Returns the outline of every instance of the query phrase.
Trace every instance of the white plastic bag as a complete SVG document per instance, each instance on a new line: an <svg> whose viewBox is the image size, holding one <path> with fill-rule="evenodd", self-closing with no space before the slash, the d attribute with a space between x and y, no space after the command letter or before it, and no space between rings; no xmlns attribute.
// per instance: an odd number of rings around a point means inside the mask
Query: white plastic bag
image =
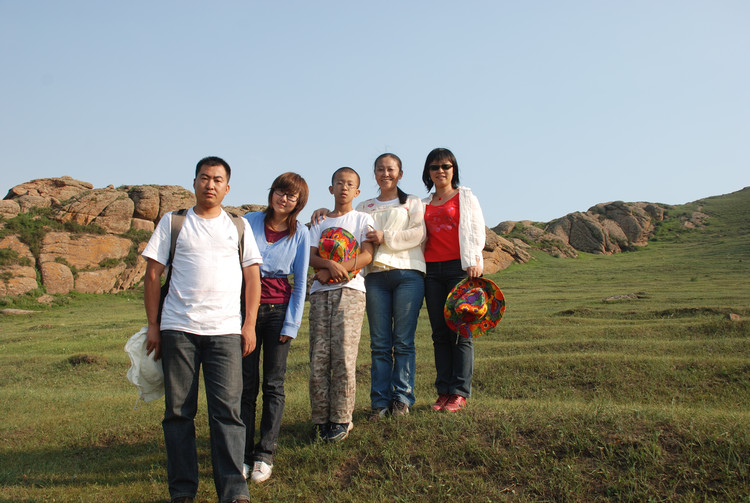
<svg viewBox="0 0 750 503"><path fill-rule="evenodd" d="M132 336L125 345L124 349L129 355L131 362L131 366L127 373L127 378L132 384L136 386L138 394L138 399L148 402L158 399L164 395L164 380L161 360L154 361L154 352L149 355L146 354L146 347L147 331L148 327L144 326L141 330Z"/></svg>

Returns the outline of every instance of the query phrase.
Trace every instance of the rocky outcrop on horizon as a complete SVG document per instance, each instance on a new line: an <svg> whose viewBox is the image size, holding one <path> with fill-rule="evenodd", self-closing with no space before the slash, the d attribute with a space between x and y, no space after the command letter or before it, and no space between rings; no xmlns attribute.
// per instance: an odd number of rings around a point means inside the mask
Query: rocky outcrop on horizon
<svg viewBox="0 0 750 503"><path fill-rule="evenodd" d="M585 212L574 212L541 226L529 221L520 222L508 221L500 223L493 230L502 235L515 236L511 239L528 243L535 243L537 247L555 256L568 257L576 257L579 252L598 254L613 254L647 245L649 239L653 234L657 223L663 221L666 208L657 204L641 202L629 203L617 201L595 205Z"/></svg>
<svg viewBox="0 0 750 503"><path fill-rule="evenodd" d="M12 250L14 263L0 265L0 296L17 296L43 286L49 294L63 294L73 291L88 293L115 292L132 288L141 282L145 273L146 261L140 256L148 236L165 213L194 205L194 194L179 185L132 185L117 187L94 188L92 184L65 176L33 180L13 187L0 203L0 216L5 220L34 211L38 218L46 217L55 222L73 225L74 231L49 227L32 247L11 233L0 239L0 250ZM487 239L484 251L485 273L490 274L507 267L513 262L524 263L530 259L525 243L517 245L487 229ZM246 204L238 207L226 206L228 212L239 215L264 209L265 205Z"/></svg>

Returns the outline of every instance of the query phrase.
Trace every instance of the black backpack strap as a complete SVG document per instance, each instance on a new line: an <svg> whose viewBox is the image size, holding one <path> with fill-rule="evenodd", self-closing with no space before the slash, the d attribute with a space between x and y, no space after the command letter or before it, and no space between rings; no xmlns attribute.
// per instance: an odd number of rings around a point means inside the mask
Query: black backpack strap
<svg viewBox="0 0 750 503"><path fill-rule="evenodd" d="M165 282L161 289L159 309L157 319L160 323L161 319L161 313L164 301L169 290L172 272L172 265L174 257L177 239L185 220L187 209L181 209L173 212L172 211L170 231L170 247L168 263L168 270Z"/></svg>

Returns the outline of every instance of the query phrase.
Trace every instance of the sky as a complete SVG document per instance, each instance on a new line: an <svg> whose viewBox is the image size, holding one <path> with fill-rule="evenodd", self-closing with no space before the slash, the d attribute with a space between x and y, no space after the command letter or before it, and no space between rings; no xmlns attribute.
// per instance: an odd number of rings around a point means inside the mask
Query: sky
<svg viewBox="0 0 750 503"><path fill-rule="evenodd" d="M141 184L172 184L191 188L195 165L205 155L219 155L232 166L231 189L224 204L265 203L273 178L289 170L306 178L312 195L301 216L306 221L314 208L331 206L330 176L337 167L352 166L362 177L360 200L377 196L372 163L379 154L392 151L403 159L403 190L423 197L427 194L422 178L425 157L434 147L449 147L458 159L460 182L475 191L489 227L507 220L547 221L609 201L645 201L676 205L750 186L750 2L743 0L420 1L168 1L0 0L0 145L4 190L32 179L68 175L99 187Z"/></svg>

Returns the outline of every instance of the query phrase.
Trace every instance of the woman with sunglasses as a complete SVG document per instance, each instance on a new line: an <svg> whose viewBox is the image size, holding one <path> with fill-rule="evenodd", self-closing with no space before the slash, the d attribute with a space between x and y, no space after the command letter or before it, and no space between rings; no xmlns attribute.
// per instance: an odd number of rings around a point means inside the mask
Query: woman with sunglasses
<svg viewBox="0 0 750 503"><path fill-rule="evenodd" d="M470 396L473 371L473 344L470 338L460 337L446 325L444 314L444 306L448 295L458 282L467 277L474 278L482 275L483 267L482 251L485 245L486 236L484 219L478 200L467 187L459 186L459 168L454 154L446 148L436 148L429 153L425 162L422 179L428 191L434 188L434 192L424 199L427 236L424 251L426 265L425 288L425 300L432 331L436 373L435 385L437 389L438 397L432 408L437 411L455 412L461 410Z"/></svg>
<svg viewBox="0 0 750 503"><path fill-rule="evenodd" d="M245 458L242 472L256 484L267 480L271 475L285 401L284 383L287 361L291 340L296 337L302 318L306 293L310 246L308 228L296 218L307 202L309 190L304 178L295 173L287 172L276 178L269 191L267 208L263 211L246 214L263 260L261 267L261 300L256 325L257 342L254 351L243 359L243 390L241 408L241 417L246 426ZM256 401L260 386L259 369L262 351L263 365L263 402L259 441L255 444ZM293 283L289 283L289 276L293 276Z"/></svg>

